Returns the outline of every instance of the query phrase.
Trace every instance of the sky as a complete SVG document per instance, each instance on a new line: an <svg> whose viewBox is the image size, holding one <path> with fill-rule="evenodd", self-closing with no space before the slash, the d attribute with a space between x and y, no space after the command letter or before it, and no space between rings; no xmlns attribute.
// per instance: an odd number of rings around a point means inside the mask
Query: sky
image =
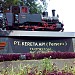
<svg viewBox="0 0 75 75"><path fill-rule="evenodd" d="M50 2L48 2L48 10L50 17L52 15L51 10L54 9L56 10L56 14L59 14L59 17L60 21L64 23L64 32L75 32L75 0L50 0ZM47 1L48 1L49 0L47 0Z"/></svg>

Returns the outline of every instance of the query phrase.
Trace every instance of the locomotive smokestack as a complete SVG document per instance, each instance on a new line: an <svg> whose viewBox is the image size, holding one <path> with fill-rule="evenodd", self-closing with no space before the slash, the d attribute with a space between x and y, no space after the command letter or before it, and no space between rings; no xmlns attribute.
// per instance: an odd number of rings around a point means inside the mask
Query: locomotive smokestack
<svg viewBox="0 0 75 75"><path fill-rule="evenodd" d="M55 10L53 8L52 13L53 18L55 15Z"/></svg>
<svg viewBox="0 0 75 75"><path fill-rule="evenodd" d="M44 12L42 13L43 17L48 17L48 12Z"/></svg>

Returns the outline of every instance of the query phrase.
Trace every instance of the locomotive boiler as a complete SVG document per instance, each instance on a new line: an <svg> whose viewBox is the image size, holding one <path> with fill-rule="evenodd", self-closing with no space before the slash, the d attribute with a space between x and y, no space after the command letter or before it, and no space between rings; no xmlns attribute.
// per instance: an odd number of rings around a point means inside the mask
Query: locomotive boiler
<svg viewBox="0 0 75 75"><path fill-rule="evenodd" d="M48 17L48 13L47 12L43 12L43 14L39 14L37 13L33 14L29 13L29 11L28 7L24 6L11 6L9 11L5 13L5 18L4 19L5 23L4 21L5 25L5 26L2 27L2 29L6 28L6 30L19 30L34 31L63 31L64 30L63 25L64 27L63 23L60 22L57 15L56 17L55 14L55 10L52 10L52 17Z"/></svg>

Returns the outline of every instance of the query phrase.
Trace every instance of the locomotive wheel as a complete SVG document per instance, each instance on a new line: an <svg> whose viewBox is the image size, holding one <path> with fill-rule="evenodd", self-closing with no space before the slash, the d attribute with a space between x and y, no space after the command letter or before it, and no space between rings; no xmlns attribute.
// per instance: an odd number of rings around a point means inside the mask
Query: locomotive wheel
<svg viewBox="0 0 75 75"><path fill-rule="evenodd" d="M2 27L2 30L5 30L5 27Z"/></svg>
<svg viewBox="0 0 75 75"><path fill-rule="evenodd" d="M62 33L64 31L64 27L61 31Z"/></svg>

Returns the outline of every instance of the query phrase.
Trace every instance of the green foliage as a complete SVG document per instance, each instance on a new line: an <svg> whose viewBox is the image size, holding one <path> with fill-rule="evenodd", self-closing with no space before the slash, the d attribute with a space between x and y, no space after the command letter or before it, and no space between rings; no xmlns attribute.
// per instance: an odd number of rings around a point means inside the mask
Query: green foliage
<svg viewBox="0 0 75 75"><path fill-rule="evenodd" d="M5 3L8 4L11 5L9 4L14 5L19 5L20 1L21 0L5 0L4 4Z"/></svg>
<svg viewBox="0 0 75 75"><path fill-rule="evenodd" d="M46 71L50 71L50 73L53 69L51 60L47 58L46 58L42 60L43 69L46 69Z"/></svg>
<svg viewBox="0 0 75 75"><path fill-rule="evenodd" d="M42 13L42 10L43 8L41 4L34 2L36 1L32 1L26 0L28 1L24 3L26 4L23 5L28 6L30 14L31 13Z"/></svg>
<svg viewBox="0 0 75 75"><path fill-rule="evenodd" d="M41 4L37 3L35 2L37 1L32 0L34 1L29 0L25 1L19 0L5 0L2 4L1 2L2 6L3 4L4 10L8 8L13 5L24 5L28 7L31 14L32 13L42 13L43 7Z"/></svg>
<svg viewBox="0 0 75 75"><path fill-rule="evenodd" d="M67 64L64 64L64 69L63 67L64 72L68 72L69 70L69 68Z"/></svg>
<svg viewBox="0 0 75 75"><path fill-rule="evenodd" d="M56 73L61 72L62 73L62 70L60 69L60 70L57 70L55 68L56 65L53 66L52 62L51 62L51 59L46 58L42 60L42 63L37 66L35 66L33 63L32 65L28 64L27 65L23 63L21 63L16 67L12 65L10 65L11 67L10 69L9 66L5 68L3 68L1 69L0 75L30 75L31 74L31 75L47 75L47 73L50 73L56 71ZM69 65L66 64L64 64L64 67L63 70L64 70L64 73L63 74L66 75L66 73L72 73L73 75L75 75L75 66L71 66L71 68L69 67ZM43 74L43 71L46 70ZM38 69L39 66L39 69ZM42 65L40 66L40 65ZM43 67L41 68L41 67ZM43 69L41 70L41 69ZM29 74L29 73L31 73ZM55 70L54 70L55 69Z"/></svg>

